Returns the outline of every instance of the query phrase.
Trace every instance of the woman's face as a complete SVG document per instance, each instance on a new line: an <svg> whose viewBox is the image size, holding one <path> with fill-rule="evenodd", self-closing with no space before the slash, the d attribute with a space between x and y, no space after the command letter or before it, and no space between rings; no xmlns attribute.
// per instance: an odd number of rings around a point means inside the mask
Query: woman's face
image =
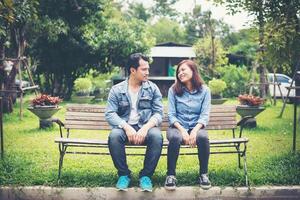
<svg viewBox="0 0 300 200"><path fill-rule="evenodd" d="M189 69L191 68L186 65L188 64L183 64L179 67L177 76L180 81L184 84L185 84L192 80L193 73L191 69Z"/></svg>

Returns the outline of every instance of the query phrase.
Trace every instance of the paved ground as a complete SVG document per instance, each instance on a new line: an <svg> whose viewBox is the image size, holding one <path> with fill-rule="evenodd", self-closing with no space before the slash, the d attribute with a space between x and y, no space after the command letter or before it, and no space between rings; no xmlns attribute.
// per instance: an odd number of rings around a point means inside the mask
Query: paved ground
<svg viewBox="0 0 300 200"><path fill-rule="evenodd" d="M113 188L102 187L92 188L59 188L39 186L29 187L0 187L0 200L11 200L15 199L22 200L91 200L121 199L124 200L143 199L148 200L152 199L167 200L193 200L200 199L223 200L246 199L258 199L271 200L284 199L282 200L291 199L300 199L300 185L298 186L272 186L254 187L249 190L245 187L236 188L230 187L221 188L219 187L213 187L208 190L203 190L198 187L180 187L175 191L167 191L163 188L157 188L151 193L147 193L139 191L139 188L131 188L126 192L120 192Z"/></svg>

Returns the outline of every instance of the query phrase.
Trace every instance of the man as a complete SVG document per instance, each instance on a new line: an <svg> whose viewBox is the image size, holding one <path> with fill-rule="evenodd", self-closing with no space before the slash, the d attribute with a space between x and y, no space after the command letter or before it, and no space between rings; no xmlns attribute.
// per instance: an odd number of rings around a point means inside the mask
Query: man
<svg viewBox="0 0 300 200"><path fill-rule="evenodd" d="M112 130L109 136L109 149L114 165L118 171L119 178L115 187L119 190L126 191L131 181L131 172L128 167L126 160L125 145L127 143L140 145L144 144L147 145L143 168L139 174L139 180L141 191L152 191L152 186L151 177L154 172L161 154L163 139L160 129L158 127L162 121L163 108L162 107L162 96L158 88L155 84L148 80L149 72L149 67L148 58L140 53L136 53L129 56L127 68L129 76L126 80L112 87L109 94L106 113L105 114L106 119L112 127Z"/></svg>

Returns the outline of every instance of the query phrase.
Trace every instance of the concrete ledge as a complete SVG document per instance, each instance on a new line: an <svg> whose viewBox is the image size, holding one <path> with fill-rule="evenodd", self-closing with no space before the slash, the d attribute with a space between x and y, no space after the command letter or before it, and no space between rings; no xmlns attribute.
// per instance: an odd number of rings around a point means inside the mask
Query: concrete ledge
<svg viewBox="0 0 300 200"><path fill-rule="evenodd" d="M131 188L126 192L122 192L118 191L114 188L108 187L86 188L60 188L54 187L35 186L31 187L0 187L0 200L11 200L15 199L22 200L51 200L55 199L60 200L93 200L120 199L124 200L141 199L177 200L213 199L223 200L244 199L286 199L300 199L300 186L270 186L254 187L249 190L245 187L236 188L230 187L221 188L219 187L213 187L208 190L203 190L198 187L180 187L173 191L167 191L163 188L157 188L151 193L142 192L137 188Z"/></svg>

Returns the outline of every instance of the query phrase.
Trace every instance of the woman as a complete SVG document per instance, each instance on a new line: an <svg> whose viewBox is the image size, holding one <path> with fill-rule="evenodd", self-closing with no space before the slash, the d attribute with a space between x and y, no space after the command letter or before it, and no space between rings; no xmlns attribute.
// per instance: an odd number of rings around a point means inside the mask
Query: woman
<svg viewBox="0 0 300 200"><path fill-rule="evenodd" d="M178 65L176 72L176 83L169 89L168 96L168 115L170 127L167 131L167 138L169 141L167 161L167 165L168 169L165 184L165 188L169 190L174 190L176 187L176 174L175 170L181 144L189 145L193 147L197 146L198 150L198 157L200 165L199 168L200 173L199 180L200 187L207 189L211 187L211 184L208 177L208 163L210 151L209 141L207 133L205 129L208 123L211 101L211 96L209 88L205 85L197 70L197 67L194 61L190 60L183 60Z"/></svg>

